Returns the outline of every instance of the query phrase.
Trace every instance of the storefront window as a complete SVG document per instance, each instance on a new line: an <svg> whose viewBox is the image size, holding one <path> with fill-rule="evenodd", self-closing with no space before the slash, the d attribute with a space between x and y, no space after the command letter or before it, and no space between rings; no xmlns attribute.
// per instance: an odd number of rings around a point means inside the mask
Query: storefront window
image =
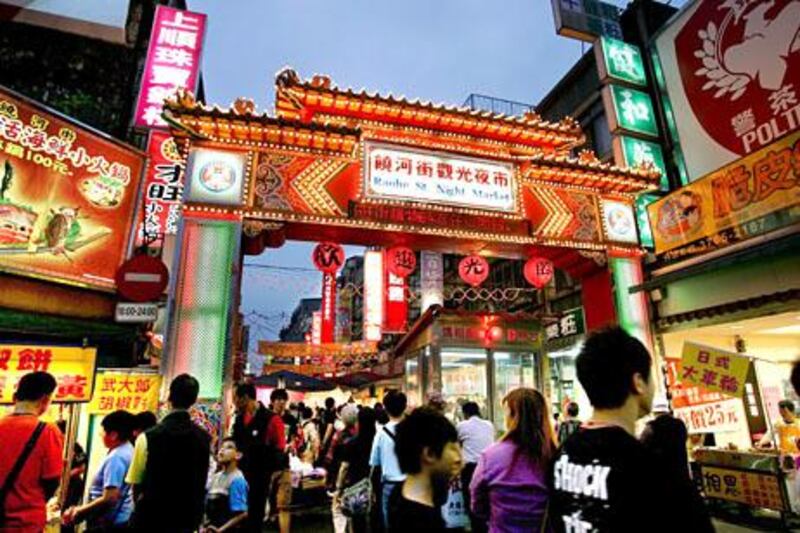
<svg viewBox="0 0 800 533"><path fill-rule="evenodd" d="M441 351L442 369L442 392L447 403L447 417L456 422L462 420L461 406L467 401L474 401L478 403L483 414L487 413L487 400L488 396L487 377L487 355L484 349L464 349L446 348Z"/></svg>
<svg viewBox="0 0 800 533"><path fill-rule="evenodd" d="M534 355L530 353L506 352L494 352L495 373L495 388L493 422L497 431L501 433L504 429L504 412L502 404L503 398L511 391L520 387L535 387Z"/></svg>

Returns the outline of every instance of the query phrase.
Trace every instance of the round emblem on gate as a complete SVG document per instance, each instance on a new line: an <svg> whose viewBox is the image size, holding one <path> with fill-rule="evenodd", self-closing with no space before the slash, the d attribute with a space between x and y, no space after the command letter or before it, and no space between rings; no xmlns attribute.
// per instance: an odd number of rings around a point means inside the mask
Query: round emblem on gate
<svg viewBox="0 0 800 533"><path fill-rule="evenodd" d="M202 166L199 173L199 180L202 186L212 193L221 193L226 191L233 187L236 182L236 170L230 163L222 161L212 161Z"/></svg>

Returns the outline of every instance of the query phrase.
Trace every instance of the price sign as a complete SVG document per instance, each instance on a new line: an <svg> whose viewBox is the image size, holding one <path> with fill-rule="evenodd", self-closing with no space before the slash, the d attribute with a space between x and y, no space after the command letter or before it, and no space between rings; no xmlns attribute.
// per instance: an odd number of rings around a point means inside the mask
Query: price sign
<svg viewBox="0 0 800 533"><path fill-rule="evenodd" d="M674 412L675 416L684 422L690 434L733 431L746 427L747 421L743 401L738 398L700 405L678 408Z"/></svg>

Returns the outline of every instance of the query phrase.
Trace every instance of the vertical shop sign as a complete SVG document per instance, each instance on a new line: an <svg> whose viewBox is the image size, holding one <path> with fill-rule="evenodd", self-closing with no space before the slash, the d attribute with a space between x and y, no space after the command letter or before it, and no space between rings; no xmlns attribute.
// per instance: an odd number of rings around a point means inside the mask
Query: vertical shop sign
<svg viewBox="0 0 800 533"><path fill-rule="evenodd" d="M680 379L684 383L689 383L695 385L730 396L739 397L743 396L745 383L750 367L750 359L742 355L685 341L682 354Z"/></svg>
<svg viewBox="0 0 800 533"><path fill-rule="evenodd" d="M386 310L383 330L387 333L400 333L405 332L407 323L408 309L408 305L406 297L406 279L395 275L387 268L385 282L386 282L385 301Z"/></svg>
<svg viewBox="0 0 800 533"><path fill-rule="evenodd" d="M144 209L137 229L137 246L143 244L146 236L160 240L166 235L176 235L180 216L183 191L183 181L180 164L181 159L174 140L168 133L155 130L151 130L149 135L147 151L149 160L144 185Z"/></svg>
<svg viewBox="0 0 800 533"><path fill-rule="evenodd" d="M94 386L95 374L96 348L36 345L16 345L0 344L0 404L11 404L20 379L26 374L37 371L49 372L56 379L57 387L53 394L53 403L74 403L87 402L91 399Z"/></svg>
<svg viewBox="0 0 800 533"><path fill-rule="evenodd" d="M335 274L325 273L323 276L322 291L321 314L321 329L320 338L322 343L330 343L334 342L336 319L336 296L337 288Z"/></svg>
<svg viewBox="0 0 800 533"><path fill-rule="evenodd" d="M604 35L595 48L597 62L601 80L608 78L638 86L646 86L647 82L644 65L639 47Z"/></svg>
<svg viewBox="0 0 800 533"><path fill-rule="evenodd" d="M317 346L322 343L322 311L314 311L312 314L311 341L311 344Z"/></svg>
<svg viewBox="0 0 800 533"><path fill-rule="evenodd" d="M424 312L433 305L443 305L444 301L443 292L443 258L442 254L436 252L422 251L420 255L421 269L421 277L420 281L421 289L421 311Z"/></svg>
<svg viewBox="0 0 800 533"><path fill-rule="evenodd" d="M157 412L161 382L161 376L157 374L137 372L123 372L103 371L98 374L96 390L88 407L88 413L103 415L122 409L134 414L145 411Z"/></svg>
<svg viewBox="0 0 800 533"><path fill-rule="evenodd" d="M614 137L613 142L615 161L621 161L626 167L633 168L647 164L652 165L661 175L660 188L663 192L669 190L669 185L665 161L661 145L653 142L640 139L625 135L619 135Z"/></svg>
<svg viewBox="0 0 800 533"><path fill-rule="evenodd" d="M368 341L380 341L382 336L382 328L384 320L384 284L383 251L375 250L368 250L364 256L364 278L363 317L364 321L363 338Z"/></svg>
<svg viewBox="0 0 800 533"><path fill-rule="evenodd" d="M610 129L613 133L620 129L654 137L658 137L658 129L655 117L655 112L649 95L645 92L616 85L607 85L602 91L606 111L612 111L608 115Z"/></svg>
<svg viewBox="0 0 800 533"><path fill-rule="evenodd" d="M163 104L165 99L172 96L178 89L196 90L200 68L201 55L206 25L206 15L199 13L180 10L160 5L156 9L134 120L134 127L145 128L166 128L166 123L162 117Z"/></svg>

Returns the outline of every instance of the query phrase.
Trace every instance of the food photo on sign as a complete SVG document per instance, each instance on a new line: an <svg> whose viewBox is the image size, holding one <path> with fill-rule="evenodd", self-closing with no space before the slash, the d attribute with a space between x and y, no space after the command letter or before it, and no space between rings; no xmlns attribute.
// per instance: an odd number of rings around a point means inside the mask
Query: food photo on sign
<svg viewBox="0 0 800 533"><path fill-rule="evenodd" d="M113 289L115 272L127 251L144 160L142 153L62 117L0 86L0 269L85 286L106 289Z"/></svg>

